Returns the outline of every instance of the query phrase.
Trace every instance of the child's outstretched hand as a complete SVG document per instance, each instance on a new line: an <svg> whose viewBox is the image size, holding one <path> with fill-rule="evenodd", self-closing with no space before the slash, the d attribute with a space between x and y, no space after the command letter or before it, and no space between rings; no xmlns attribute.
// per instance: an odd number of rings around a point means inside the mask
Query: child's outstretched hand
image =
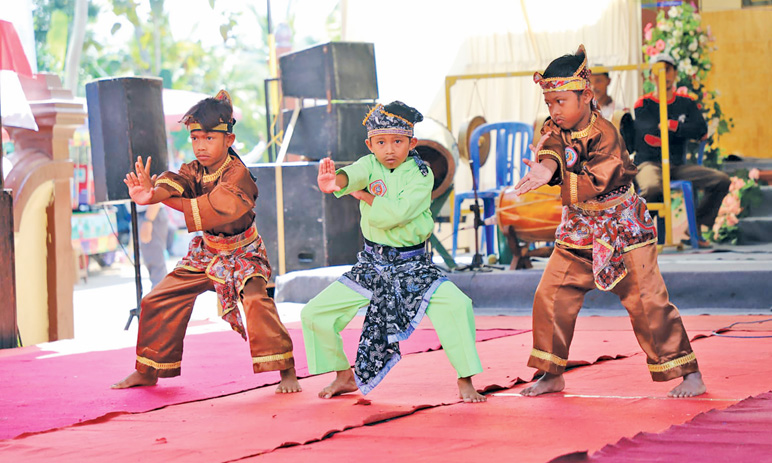
<svg viewBox="0 0 772 463"><path fill-rule="evenodd" d="M525 158L523 162L530 168L529 173L522 177L515 187L517 195L521 195L538 188L548 183L554 175L554 171L542 164ZM535 156L540 151L544 144L554 133L549 131L541 137L536 146L530 145L529 147Z"/></svg>
<svg viewBox="0 0 772 463"><path fill-rule="evenodd" d="M139 205L145 205L149 204L153 197L153 187L155 176L151 177L149 173L151 164L151 157L148 157L146 164L142 162L142 157L138 156L135 166L135 172L129 172L123 182L128 186L130 196L135 203Z"/></svg>
<svg viewBox="0 0 772 463"><path fill-rule="evenodd" d="M336 170L333 161L329 158L323 158L320 163L317 181L318 185L321 191L325 193L332 193L341 189L336 182Z"/></svg>

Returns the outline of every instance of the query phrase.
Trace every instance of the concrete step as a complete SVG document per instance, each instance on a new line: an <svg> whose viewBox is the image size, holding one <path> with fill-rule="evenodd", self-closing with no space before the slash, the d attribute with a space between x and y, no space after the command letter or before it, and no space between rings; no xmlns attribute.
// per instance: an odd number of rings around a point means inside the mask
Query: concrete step
<svg viewBox="0 0 772 463"><path fill-rule="evenodd" d="M772 305L772 264L769 259L755 261L730 259L728 254L714 252L696 255L708 260L684 261L688 254L677 254L669 257L670 261L661 261L660 267L672 302L681 309L713 309L733 311L761 310L768 311ZM493 310L501 313L531 311L534 294L544 270L535 268L529 270L481 272L461 272L448 274L449 279L473 300L476 308L488 311ZM341 266L294 272L278 277L275 298L277 302L305 303L334 281L350 267ZM619 310L622 306L617 296L611 293L593 290L586 295L583 307L588 309ZM763 257L770 254L757 254Z"/></svg>
<svg viewBox="0 0 772 463"><path fill-rule="evenodd" d="M741 218L738 225L740 232L740 237L737 244L767 243L772 242L772 216L756 217L751 217Z"/></svg>
<svg viewBox="0 0 772 463"><path fill-rule="evenodd" d="M761 186L762 199L759 204L751 207L749 211L750 217L772 217L772 186Z"/></svg>
<svg viewBox="0 0 772 463"><path fill-rule="evenodd" d="M751 170L753 167L763 171L766 170L772 170L772 159L766 158L744 158L740 161L725 161L721 166L721 170L731 175L734 172L741 169Z"/></svg>

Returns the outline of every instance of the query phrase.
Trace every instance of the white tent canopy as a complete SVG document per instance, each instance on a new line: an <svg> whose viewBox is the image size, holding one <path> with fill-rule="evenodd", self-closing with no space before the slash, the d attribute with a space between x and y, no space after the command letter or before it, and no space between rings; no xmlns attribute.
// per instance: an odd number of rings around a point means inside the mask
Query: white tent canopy
<svg viewBox="0 0 772 463"><path fill-rule="evenodd" d="M413 0L394 0L387 2L359 0L345 2L343 39L347 41L374 42L380 98L384 102L399 99L418 108L427 116L445 122L445 75L543 70L552 59L575 51L581 42L586 47L590 64L616 65L640 63L640 4L634 0L523 0L519 1L481 0L474 2L455 0L417 2ZM460 81L452 89L453 134L457 135L459 127L469 116L482 115L490 122L512 120L533 123L538 116L547 114L539 87L528 77ZM636 72L612 72L609 92L616 101L631 107L639 93L639 78ZM481 188L494 186L494 163L486 163L481 176ZM469 169L457 169L456 186L465 189L470 187Z"/></svg>

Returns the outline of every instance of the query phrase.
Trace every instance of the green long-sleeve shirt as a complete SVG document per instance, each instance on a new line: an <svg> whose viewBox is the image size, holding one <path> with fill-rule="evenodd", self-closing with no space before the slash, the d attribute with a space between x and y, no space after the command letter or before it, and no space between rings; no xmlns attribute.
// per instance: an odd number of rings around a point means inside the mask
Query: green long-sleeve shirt
<svg viewBox="0 0 772 463"><path fill-rule="evenodd" d="M334 193L337 198L355 191L365 189L375 196L371 207L364 201L360 201L361 220L360 225L364 237L372 242L395 247L404 247L420 244L428 239L432 234L434 223L430 212L431 196L434 181L431 169L423 176L414 160L410 156L402 164L392 171L381 164L374 155L370 154L359 159L353 164L338 170L338 173L345 172L348 178L348 186Z"/></svg>

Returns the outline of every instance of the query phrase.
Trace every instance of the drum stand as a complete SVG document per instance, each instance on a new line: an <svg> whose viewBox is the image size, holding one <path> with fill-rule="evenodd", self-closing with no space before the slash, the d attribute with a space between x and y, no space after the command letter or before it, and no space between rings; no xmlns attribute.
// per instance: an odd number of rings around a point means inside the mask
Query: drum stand
<svg viewBox="0 0 772 463"><path fill-rule="evenodd" d="M490 265L483 262L483 257L480 252L479 235L479 228L485 224L481 217L479 200L478 195L478 187L477 180L473 173L472 178L473 182L474 204L469 208L473 212L474 218L473 225L475 237L475 252L473 256L472 261L469 265L460 266L454 269L454 271L472 271L489 272L495 269L504 270L501 266ZM473 161L471 157L469 161L472 172L474 172L473 167Z"/></svg>

